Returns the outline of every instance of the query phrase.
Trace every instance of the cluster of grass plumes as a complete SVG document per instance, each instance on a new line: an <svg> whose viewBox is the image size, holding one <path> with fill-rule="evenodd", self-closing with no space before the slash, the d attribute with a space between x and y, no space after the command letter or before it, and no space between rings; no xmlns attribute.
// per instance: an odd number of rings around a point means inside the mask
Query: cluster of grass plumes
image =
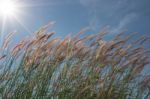
<svg viewBox="0 0 150 99"><path fill-rule="evenodd" d="M25 99L31 98L38 99L45 99L49 98L60 99L118 99L150 99L150 76L141 74L144 68L150 61L149 55L150 51L146 50L142 45L147 39L147 37L143 37L139 39L135 40L131 40L134 35L125 36L124 34L120 34L115 37L111 40L106 42L102 38L107 34L104 32L102 32L81 38L81 36L86 30L81 30L78 34L72 37L68 36L64 40L57 38L52 38L53 33L46 33L46 28L44 27L35 33L34 37L24 39L13 48L9 48L9 42L12 35L13 34L9 34L6 38L1 50L0 64L1 68L0 77L0 97L6 99L10 98Z"/></svg>

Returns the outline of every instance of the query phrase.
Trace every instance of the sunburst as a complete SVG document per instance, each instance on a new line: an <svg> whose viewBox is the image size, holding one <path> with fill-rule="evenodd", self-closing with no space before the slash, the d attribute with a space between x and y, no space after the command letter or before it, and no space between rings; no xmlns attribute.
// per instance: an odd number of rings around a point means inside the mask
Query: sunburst
<svg viewBox="0 0 150 99"><path fill-rule="evenodd" d="M18 8L18 4L13 0L0 0L0 15L3 16L12 16L16 14L17 14Z"/></svg>

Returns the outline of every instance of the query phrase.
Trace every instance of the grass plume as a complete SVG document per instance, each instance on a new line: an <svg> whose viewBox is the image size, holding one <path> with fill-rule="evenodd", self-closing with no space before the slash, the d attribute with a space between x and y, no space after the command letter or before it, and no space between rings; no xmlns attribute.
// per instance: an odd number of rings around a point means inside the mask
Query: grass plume
<svg viewBox="0 0 150 99"><path fill-rule="evenodd" d="M5 40L1 50L0 63L1 68L0 77L0 97L4 99L12 98L13 99L29 99L27 98L36 99L45 99L49 98L56 99L117 99L150 99L150 76L142 74L143 69L150 63L150 52L148 49L144 48L142 44L149 40L148 37L142 37L142 38L132 42L131 40L136 34L125 36L124 33L121 33L112 39L108 41L104 41L104 36L108 34L104 31L97 34L91 35L81 38L81 35L87 30L85 29L81 30L76 36L68 36L63 40L59 38L52 38L53 33L46 33L47 27L44 27L34 34L34 37L22 40L13 48L9 50L9 42L12 34L7 35L9 38ZM4 51L7 50L7 53Z"/></svg>

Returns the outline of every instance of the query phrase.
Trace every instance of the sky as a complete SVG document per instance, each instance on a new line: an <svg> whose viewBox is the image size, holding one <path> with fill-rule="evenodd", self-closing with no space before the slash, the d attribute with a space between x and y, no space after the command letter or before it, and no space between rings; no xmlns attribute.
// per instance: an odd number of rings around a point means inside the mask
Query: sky
<svg viewBox="0 0 150 99"><path fill-rule="evenodd" d="M56 33L55 35L63 38L70 33L74 34L78 32L81 29L87 27L94 33L101 31L104 27L107 27L111 33L110 34L111 37L122 31L126 30L130 33L135 32L139 32L139 35L137 37L142 35L146 35L150 36L150 0L12 0L15 1L19 5L17 14L16 12L14 16L10 16L7 18L5 18L0 15L0 43L2 43L4 36L11 32L15 32L16 33L14 38L13 39L14 42L17 42L22 38L26 36L32 36L34 32L38 30L41 26L45 25L51 22L55 23L51 31L55 31ZM150 43L148 46L148 43L145 47L150 48Z"/></svg>
<svg viewBox="0 0 150 99"><path fill-rule="evenodd" d="M69 34L67 33L75 32L79 31L82 28L86 27L90 27L90 29L94 31L98 31L102 29L104 27L108 27L112 32L116 33L123 30L127 30L133 32L139 32L143 34L149 34L150 28L150 5L149 7L150 1L148 0L17 0L18 4L22 5L23 6L19 8L20 13L15 13L18 18L17 20L14 18L7 19L5 23L5 31L8 32L13 31L22 32L26 35L30 34L35 31L40 27L47 24L48 22L52 21L56 22L54 27L56 32L58 32L58 34L63 36ZM3 19L1 18L0 22L2 23Z"/></svg>
<svg viewBox="0 0 150 99"><path fill-rule="evenodd" d="M62 38L71 33L75 34L76 33L81 29L87 27L93 32L91 33L96 33L100 31L105 27L107 27L110 32L111 36L112 37L122 31L127 30L127 32L131 33L132 32L138 32L139 36L144 35L150 35L150 5L149 7L150 1L148 0L12 0L10 1L14 1L19 5L18 9L18 13L15 13L15 16L10 16L4 20L0 12L0 21L1 43L5 35L11 32L16 32L15 38L13 40L16 42L26 36L32 36L33 32L37 31L40 27L45 25L51 22L55 23L51 31L55 31L56 32L56 36L58 36L62 37ZM146 46L150 48L150 44Z"/></svg>
<svg viewBox="0 0 150 99"><path fill-rule="evenodd" d="M11 32L16 32L16 36L14 40L15 41L16 41L22 38L22 37L31 35L36 31L42 26L47 24L50 22L55 22L54 26L51 31L55 31L57 36L63 37L69 34L70 33L74 33L78 32L81 28L88 27L94 33L99 31L106 27L110 30L112 36L122 31L126 30L129 32L139 32L140 35L150 35L150 8L149 3L150 5L150 0L11 0L17 2L19 6L18 9L19 12L17 12L14 18L13 16L5 19L5 22L3 17L0 17L0 24L1 38L2 40L3 36Z"/></svg>

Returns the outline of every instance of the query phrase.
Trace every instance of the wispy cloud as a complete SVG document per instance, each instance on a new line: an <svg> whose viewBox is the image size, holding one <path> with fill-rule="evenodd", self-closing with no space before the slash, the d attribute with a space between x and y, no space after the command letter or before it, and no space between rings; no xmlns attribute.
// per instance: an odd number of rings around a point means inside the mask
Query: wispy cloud
<svg viewBox="0 0 150 99"><path fill-rule="evenodd" d="M100 28L100 23L99 16L97 14L97 8L96 10L97 4L99 0L79 0L80 4L85 7L88 11L88 17L89 21L88 19L89 22L89 26L91 29L95 31L99 28Z"/></svg>
<svg viewBox="0 0 150 99"><path fill-rule="evenodd" d="M101 25L100 22L99 17L98 19L98 15L97 17L96 15L92 17L89 21L89 27L93 30L95 31L99 29Z"/></svg>
<svg viewBox="0 0 150 99"><path fill-rule="evenodd" d="M116 32L118 32L125 28L128 24L133 22L136 18L138 14L137 13L137 12L133 10L140 4L137 4L133 6L133 1L125 0L112 0L114 1L106 0L79 0L81 5L85 7L88 11L89 14L88 19L90 28L95 31L95 30L99 30L102 27L108 25L111 27L111 31L115 33Z"/></svg>
<svg viewBox="0 0 150 99"><path fill-rule="evenodd" d="M111 32L114 33L118 33L124 30L125 29L127 28L125 27L136 19L138 15L135 13L131 13L129 14L128 14L119 21L118 25L111 29Z"/></svg>

